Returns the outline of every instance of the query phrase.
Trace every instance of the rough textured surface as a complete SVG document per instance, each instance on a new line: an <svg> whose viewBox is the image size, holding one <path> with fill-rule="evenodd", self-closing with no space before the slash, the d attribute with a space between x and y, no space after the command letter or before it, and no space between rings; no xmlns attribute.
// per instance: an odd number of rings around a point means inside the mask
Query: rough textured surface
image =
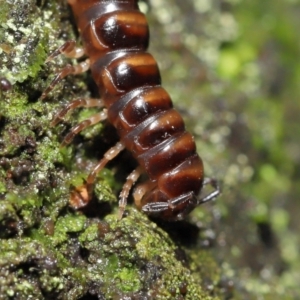
<svg viewBox="0 0 300 300"><path fill-rule="evenodd" d="M30 234L19 238L3 239L0 249L1 253L0 264L1 299L8 299L14 295L18 299L27 299L31 297L35 299L78 299L84 295L101 299L122 299L126 296L130 299L212 299L206 292L202 291L192 273L177 256L178 249L165 232L152 222L135 210L130 209L127 217L119 223L114 215L107 216L104 220L94 219L89 219L80 214L65 215L58 218L50 229L48 223L46 228L32 229Z"/></svg>

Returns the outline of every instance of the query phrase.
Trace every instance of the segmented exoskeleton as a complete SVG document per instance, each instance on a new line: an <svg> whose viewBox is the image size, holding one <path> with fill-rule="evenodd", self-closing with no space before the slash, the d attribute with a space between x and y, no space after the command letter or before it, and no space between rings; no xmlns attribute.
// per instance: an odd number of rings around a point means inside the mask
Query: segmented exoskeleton
<svg viewBox="0 0 300 300"><path fill-rule="evenodd" d="M93 77L98 87L101 99L78 99L72 102L55 117L52 124L58 123L68 111L77 107L105 107L99 113L74 127L64 140L64 144L68 144L78 132L91 125L106 119L116 128L120 138L119 142L107 152L88 177L84 186L77 188L71 197L73 206L77 208L84 206L88 201L92 192L94 182L97 174L106 164L125 148L130 151L139 163L139 167L129 175L120 195L119 205L121 218L126 204L129 191L140 175L145 172L148 176L149 180L137 186L133 194L136 205L146 213L168 220L180 220L196 206L217 196L219 192L217 184L214 180L204 178L204 173L202 161L196 151L195 143L191 134L186 131L182 117L173 107L169 94L162 88L160 74L157 64L152 55L147 52L149 40L149 31L147 21L144 14L139 10L137 0L67 0L73 11L84 48L77 48L74 41L68 41L47 59L50 60L60 53L75 58L85 55L89 58L76 66L66 66L57 76L41 97L45 97L55 84L68 74L78 74L90 69ZM209 182L215 189L212 193L202 198L196 198L203 186Z"/></svg>

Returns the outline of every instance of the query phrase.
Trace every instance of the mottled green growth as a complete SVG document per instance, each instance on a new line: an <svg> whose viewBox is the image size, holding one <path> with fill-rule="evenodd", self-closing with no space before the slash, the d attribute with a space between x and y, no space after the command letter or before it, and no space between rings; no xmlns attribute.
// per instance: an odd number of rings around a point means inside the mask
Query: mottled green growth
<svg viewBox="0 0 300 300"><path fill-rule="evenodd" d="M115 215L110 215L105 218L105 222L92 223L79 238L81 246L85 249L87 258L91 265L90 268L91 274L102 274L97 285L102 286L101 291L104 295L106 299L115 299L116 295L122 294L131 297L134 295L142 297L148 295L152 299L177 299L180 295L186 299L211 299L200 287L199 283L195 281L190 272L176 257L176 245L171 241L166 233L134 209L130 209L128 215L119 222Z"/></svg>
<svg viewBox="0 0 300 300"><path fill-rule="evenodd" d="M55 255L55 251L39 242L33 240L29 238L22 238L18 239L1 240L0 249L1 254L0 259L0 299L9 299L17 297L19 299L29 299L30 297L36 299L44 299L45 295L54 295L58 292L63 289L65 283L60 276L57 261Z"/></svg>
<svg viewBox="0 0 300 300"><path fill-rule="evenodd" d="M191 263L190 268L195 278L204 285L209 285L213 286L218 284L220 281L221 272L218 269L218 267L214 257L212 255L210 251L200 251L192 250L188 252L191 260ZM199 264L199 261L201 261L201 264Z"/></svg>
<svg viewBox="0 0 300 300"><path fill-rule="evenodd" d="M82 231L84 227L86 219L87 218L82 215L67 215L63 217L59 217L56 221L54 232L54 234L51 238L52 241L54 246L55 246L64 242L66 242L69 238L68 233L76 233Z"/></svg>
<svg viewBox="0 0 300 300"><path fill-rule="evenodd" d="M57 297L57 299L77 299L89 292L105 299L116 299L116 297L149 297L146 299L218 299L210 297L201 288L199 283L191 273L176 256L177 247L169 238L167 234L154 223L134 209L130 209L127 216L121 221L117 221L116 216L106 216L105 221L93 220L88 221L83 215L59 217L50 235L48 230L46 236L42 229L32 231L32 234L28 237L5 240L0 244L0 270L1 294L0 299L8 299L8 295L19 293L22 300L31 297L38 299Z"/></svg>
<svg viewBox="0 0 300 300"><path fill-rule="evenodd" d="M0 75L8 79L13 84L16 82L22 82L30 77L35 77L40 70L46 56L45 48L49 37L49 27L47 28L46 18L35 4L35 1L13 1L1 1L0 24L0 59L3 63L0 71Z"/></svg>

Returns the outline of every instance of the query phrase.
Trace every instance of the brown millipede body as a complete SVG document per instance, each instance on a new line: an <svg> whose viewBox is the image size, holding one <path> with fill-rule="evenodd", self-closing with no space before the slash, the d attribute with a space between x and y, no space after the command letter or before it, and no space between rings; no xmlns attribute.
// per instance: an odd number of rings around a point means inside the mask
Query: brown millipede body
<svg viewBox="0 0 300 300"><path fill-rule="evenodd" d="M101 99L77 99L71 102L54 117L52 125L57 124L65 115L69 111L79 107L98 107L102 110L88 119L76 125L64 139L63 144L69 144L74 136L87 127L107 119L117 130L120 140L115 146L108 150L86 179L86 183L71 193L71 205L75 208L81 208L89 202L97 174L102 170L104 166L124 149L129 150L140 165L128 176L120 194L119 207L119 218L122 218L130 190L141 174L145 173L149 176L147 181L137 186L133 194L136 206L149 215L171 221L180 220L198 205L215 198L219 193L218 183L212 179L204 178L204 171L202 161L196 151L196 146L192 135L186 131L183 120L179 113L174 109L169 95L161 85L161 78L157 63L151 54L147 52L149 40L149 30L146 17L139 9L137 0L67 0L73 12L84 48L76 47L75 41L68 41L49 56L48 61L60 54L73 58L78 58L85 55L87 59L75 66L67 65L54 79L50 85L42 94L44 99L51 89L66 76L70 74L78 74L90 69L94 80L98 87ZM203 187L209 183L214 189L211 193L202 198L198 196Z"/></svg>

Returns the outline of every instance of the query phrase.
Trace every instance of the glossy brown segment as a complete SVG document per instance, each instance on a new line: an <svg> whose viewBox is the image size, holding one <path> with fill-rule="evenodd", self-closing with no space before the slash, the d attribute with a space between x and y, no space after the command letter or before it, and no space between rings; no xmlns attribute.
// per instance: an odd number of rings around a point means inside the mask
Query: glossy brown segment
<svg viewBox="0 0 300 300"><path fill-rule="evenodd" d="M183 132L175 135L161 143L157 146L152 148L143 154L137 157L139 162L147 172L147 173L152 180L156 180L165 173L168 172L176 167L186 160L186 158L196 154L196 149L193 137L187 132Z"/></svg>
<svg viewBox="0 0 300 300"><path fill-rule="evenodd" d="M107 107L108 107L122 96L127 93L139 87L160 85L161 82L160 73L156 62L151 54L142 52L119 51L121 52L114 52L101 58L90 67L95 81L98 86L101 96Z"/></svg>
<svg viewBox="0 0 300 300"><path fill-rule="evenodd" d="M102 52L123 49L127 49L146 50L148 46L149 36L148 24L144 15L138 11L122 11L117 14L114 12L108 13L93 21L91 25L86 28L84 32L84 40L87 47L92 49L88 52L97 50L99 51L94 55L97 56Z"/></svg>
<svg viewBox="0 0 300 300"><path fill-rule="evenodd" d="M180 220L197 205L203 202L195 196L202 190L204 174L202 161L196 152L196 146L192 135L185 130L183 119L173 107L169 94L161 86L160 73L156 62L152 55L146 52L149 41L149 30L145 16L139 11L138 0L67 0L72 8L83 43L84 52L89 58L92 75L98 87L102 102L107 109L107 118L117 130L120 137L120 143L112 149L113 155L107 154L88 177L86 190L89 194L97 174L105 164L124 148L128 149L139 162L140 167L130 174L121 193L120 208L120 216L122 216L130 189L141 173L145 172L150 180L136 189L134 196L137 204L145 213L169 220ZM71 137L76 133L93 123L97 123L97 119L91 119L76 126L70 133ZM60 113L57 117L63 116L69 109L85 105L84 101L77 101ZM80 201L84 203L87 196L81 190L76 194L81 196ZM99 119L103 119L103 115L97 115ZM90 105L96 106L93 101Z"/></svg>
<svg viewBox="0 0 300 300"><path fill-rule="evenodd" d="M161 191L166 194L172 198L185 193L192 191L197 195L199 192L202 185L203 175L203 165L197 154L193 155L195 156L186 157L186 160L169 172L164 173L158 180L158 186ZM180 182L180 184L177 183Z"/></svg>

